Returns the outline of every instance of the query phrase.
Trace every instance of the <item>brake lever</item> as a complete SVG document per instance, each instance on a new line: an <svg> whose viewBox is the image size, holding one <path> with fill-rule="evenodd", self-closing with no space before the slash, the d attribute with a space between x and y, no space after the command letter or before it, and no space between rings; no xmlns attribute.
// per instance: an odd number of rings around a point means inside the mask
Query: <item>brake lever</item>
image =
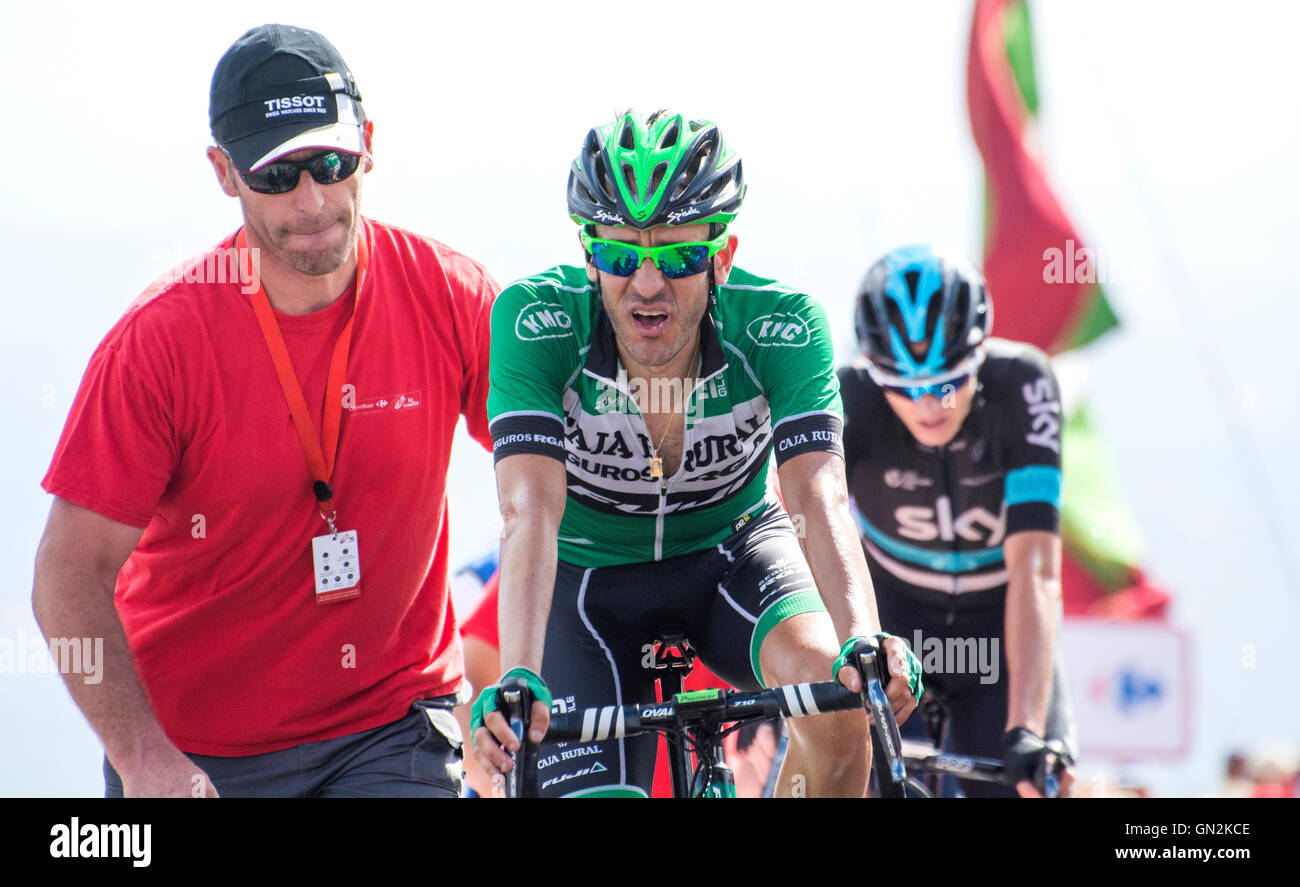
<svg viewBox="0 0 1300 887"><path fill-rule="evenodd" d="M902 754L901 736L883 687L888 678L878 639L866 639L867 649L856 651L856 665L863 683L862 700L872 716L873 756L877 764L883 763L891 784L879 786L882 796L891 797L905 797L906 770ZM887 676L882 680L882 670ZM877 773L883 768L877 767Z"/></svg>

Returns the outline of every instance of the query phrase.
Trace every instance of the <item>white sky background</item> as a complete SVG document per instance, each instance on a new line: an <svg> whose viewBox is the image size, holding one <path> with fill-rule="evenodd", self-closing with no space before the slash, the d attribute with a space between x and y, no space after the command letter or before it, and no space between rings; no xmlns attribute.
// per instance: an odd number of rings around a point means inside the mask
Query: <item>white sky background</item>
<svg viewBox="0 0 1300 887"><path fill-rule="evenodd" d="M210 72L223 51L248 27L273 20L322 30L348 59L376 125L376 168L365 181L366 214L438 238L486 263L501 282L579 257L563 196L565 174L586 130L623 108L672 106L715 120L744 159L750 193L737 225L740 265L804 289L826 302L843 359L852 354L852 293L867 265L892 245L931 238L979 253L982 170L970 136L964 82L971 3L431 3L424 5L227 2L215 7L0 2L0 51L10 78L3 126L0 245L7 277L0 373L9 396L0 399L0 560L9 572L0 601L0 639L37 635L30 609L31 564L49 504L39 485L89 354L132 298L160 271L216 242L239 225L238 204L221 194L204 157ZM1190 757L1176 767L1136 767L1130 772L1168 794L1212 790L1228 748L1268 736L1300 739L1291 654L1300 617L1300 578L1282 572L1298 549L1300 524L1285 508L1300 497L1292 466L1300 441L1294 338L1300 326L1294 259L1300 189L1300 125L1292 66L1297 13L1285 4L1141 4L1106 2L1033 4L1043 149L1059 196L1084 237L1124 272L1106 288L1125 326L1088 352L1088 396L1095 421L1110 443L1148 548L1147 569L1176 594L1175 618L1195 643L1196 710ZM100 794L100 747L55 675L0 675L0 795ZM463 437L451 483L453 565L477 556L491 541L495 505L490 457ZM1267 489L1278 509L1271 523L1252 488ZM1254 645L1256 668L1241 668L1243 645Z"/></svg>

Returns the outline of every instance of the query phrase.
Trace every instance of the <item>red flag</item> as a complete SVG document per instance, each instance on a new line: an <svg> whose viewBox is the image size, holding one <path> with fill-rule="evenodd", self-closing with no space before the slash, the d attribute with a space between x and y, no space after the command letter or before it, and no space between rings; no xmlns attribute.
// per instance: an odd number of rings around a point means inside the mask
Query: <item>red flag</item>
<svg viewBox="0 0 1300 887"><path fill-rule="evenodd" d="M985 165L987 182L984 271L995 307L994 332L1000 337L1027 342L1053 353L1080 346L1118 323L1095 279L1097 263L1058 203L1035 149L1032 128L1038 105L1026 0L976 0L966 76L972 133ZM1169 594L1150 584L1137 566L1136 528L1129 518L1104 449L1081 408L1067 421L1063 446L1065 483L1061 533L1064 547L1062 577L1067 615L1103 615L1118 618L1163 618ZM1105 530L1108 523L1121 529Z"/></svg>
<svg viewBox="0 0 1300 887"><path fill-rule="evenodd" d="M1115 319L1095 281L1095 263L1055 197L1033 143L1031 124L1037 109L1027 11L1023 0L976 0L968 61L967 90L973 136L985 164L988 187L984 271L995 301L996 335L1035 345L1052 353L1080 345L1115 325Z"/></svg>

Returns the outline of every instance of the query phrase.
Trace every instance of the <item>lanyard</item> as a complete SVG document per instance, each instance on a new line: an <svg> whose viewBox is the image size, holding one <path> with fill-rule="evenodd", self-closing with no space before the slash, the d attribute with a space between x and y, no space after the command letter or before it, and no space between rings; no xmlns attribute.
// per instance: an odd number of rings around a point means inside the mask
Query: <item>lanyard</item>
<svg viewBox="0 0 1300 887"><path fill-rule="evenodd" d="M310 415L274 313L261 282L258 278L250 300L273 362L314 482L313 489L321 514L335 536L333 493L330 483L337 453L341 416L343 389L356 306L335 343L330 360L320 440L316 435ZM357 261L355 293L359 301L368 263L368 251L363 233L358 235L355 246ZM241 253L247 248L245 231L241 228L235 246Z"/></svg>

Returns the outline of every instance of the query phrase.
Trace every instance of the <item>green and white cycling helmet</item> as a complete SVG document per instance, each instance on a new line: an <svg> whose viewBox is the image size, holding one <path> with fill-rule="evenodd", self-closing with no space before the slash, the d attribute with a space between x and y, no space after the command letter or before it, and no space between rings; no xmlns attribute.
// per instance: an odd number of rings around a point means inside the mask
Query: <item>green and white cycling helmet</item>
<svg viewBox="0 0 1300 887"><path fill-rule="evenodd" d="M728 224L738 213L746 191L740 156L727 148L716 125L706 120L691 120L663 108L644 119L629 111L610 123L590 129L569 174L567 190L568 210L574 222L646 229L657 226L709 223Z"/></svg>

